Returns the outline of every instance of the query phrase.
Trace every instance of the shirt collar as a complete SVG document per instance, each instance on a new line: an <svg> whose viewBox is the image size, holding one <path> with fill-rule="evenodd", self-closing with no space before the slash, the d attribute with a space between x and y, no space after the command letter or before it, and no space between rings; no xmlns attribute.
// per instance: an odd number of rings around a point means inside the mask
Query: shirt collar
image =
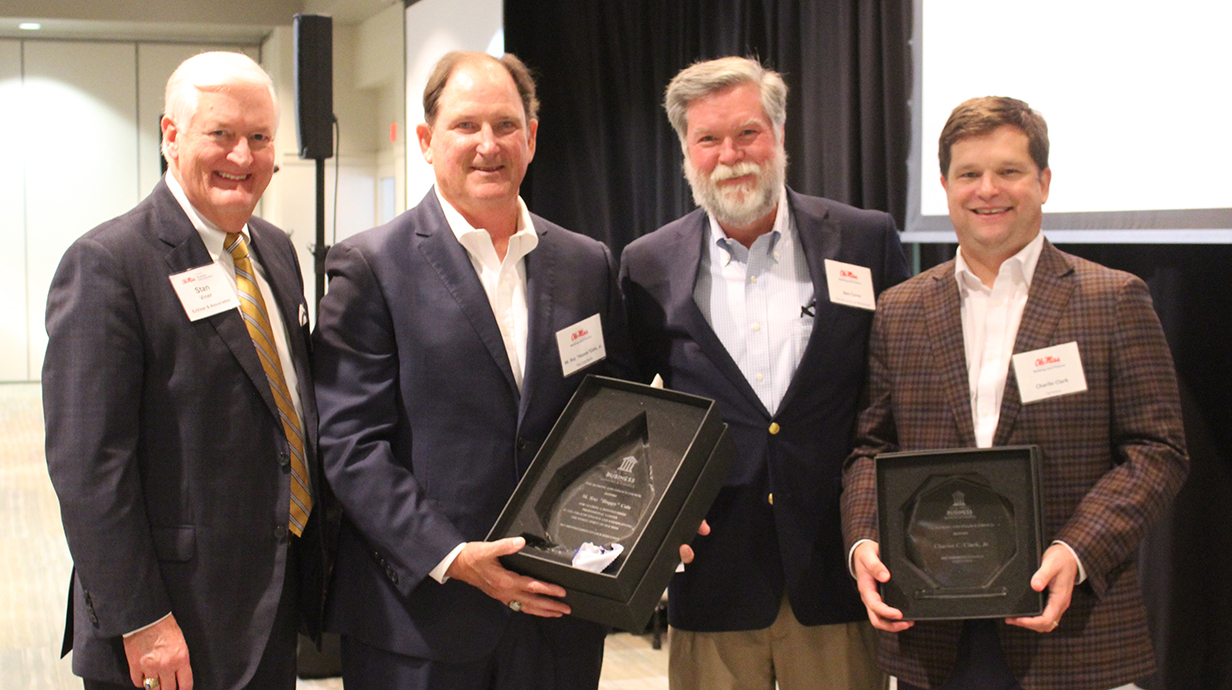
<svg viewBox="0 0 1232 690"><path fill-rule="evenodd" d="M433 188L450 229L461 244L473 255L482 260L481 252L476 250L476 241L481 245L492 246L491 238L486 230L474 228L451 203L446 200L435 186ZM518 207L517 230L509 239L507 255L512 255L519 258L528 254L537 247L539 241L529 211L520 195L517 199Z"/></svg>
<svg viewBox="0 0 1232 690"><path fill-rule="evenodd" d="M165 183L199 234L212 259L216 262L224 252L225 237L227 233L205 218L188 199L184 190L173 174L167 172L164 176ZM246 241L250 241L250 234L246 223L241 232L245 237Z"/></svg>
<svg viewBox="0 0 1232 690"><path fill-rule="evenodd" d="M764 250L770 259L774 260L774 251L780 239L791 231L792 225L785 184L781 189L774 223L768 235L768 240L764 245ZM712 215L707 214L710 236L710 246L717 246L725 264L737 256L745 260L750 250L746 250L740 243L730 239Z"/></svg>
<svg viewBox="0 0 1232 690"><path fill-rule="evenodd" d="M1026 246L1013 256L1003 262L998 271L998 279L1002 276L1008 276L1012 279L1022 281L1029 290L1032 281L1034 272L1041 254L1044 240L1044 235L1041 230ZM960 247L957 253L955 264L955 272L956 278L961 286L967 289L985 289L982 282L970 268L964 258Z"/></svg>

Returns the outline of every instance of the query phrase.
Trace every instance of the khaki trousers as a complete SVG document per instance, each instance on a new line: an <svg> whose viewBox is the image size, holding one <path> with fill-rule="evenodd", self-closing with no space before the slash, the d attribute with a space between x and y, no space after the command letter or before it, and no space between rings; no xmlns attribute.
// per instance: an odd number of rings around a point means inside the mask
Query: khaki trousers
<svg viewBox="0 0 1232 690"><path fill-rule="evenodd" d="M669 684L670 690L774 690L776 682L780 690L886 690L889 678L876 666L876 640L874 630L868 621L828 625L804 626L797 621L785 596L778 615L771 627L761 630L724 632L695 632L670 629Z"/></svg>

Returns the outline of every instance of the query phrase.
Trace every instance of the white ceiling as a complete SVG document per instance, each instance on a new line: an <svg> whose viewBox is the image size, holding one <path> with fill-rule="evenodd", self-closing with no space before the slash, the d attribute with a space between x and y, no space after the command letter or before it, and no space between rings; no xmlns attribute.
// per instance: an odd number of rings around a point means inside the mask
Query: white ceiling
<svg viewBox="0 0 1232 690"><path fill-rule="evenodd" d="M73 39L150 40L202 41L250 44L260 42L275 26L289 25L296 12L330 15L339 25L359 24L399 0L81 0L72 3L60 0L0 0L0 37ZM16 26L23 21L34 21L43 25L39 31L23 31Z"/></svg>

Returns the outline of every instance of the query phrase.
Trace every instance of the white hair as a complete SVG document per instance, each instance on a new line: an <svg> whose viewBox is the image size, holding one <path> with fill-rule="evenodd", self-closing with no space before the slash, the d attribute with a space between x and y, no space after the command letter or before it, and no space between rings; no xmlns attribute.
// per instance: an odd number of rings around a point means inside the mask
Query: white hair
<svg viewBox="0 0 1232 690"><path fill-rule="evenodd" d="M272 79L259 64L245 54L226 51L213 51L200 53L186 60L173 72L166 85L163 115L181 128L186 127L195 115L201 92L218 90L226 87L240 85L266 88L274 105L275 128L279 118L279 106ZM167 149L168 143L164 140L162 144L163 156L169 158Z"/></svg>

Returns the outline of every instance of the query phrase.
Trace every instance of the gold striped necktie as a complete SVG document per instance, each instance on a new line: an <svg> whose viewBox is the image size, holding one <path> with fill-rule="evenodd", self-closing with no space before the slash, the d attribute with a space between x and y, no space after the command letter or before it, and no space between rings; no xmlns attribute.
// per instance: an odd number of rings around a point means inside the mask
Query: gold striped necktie
<svg viewBox="0 0 1232 690"><path fill-rule="evenodd" d="M228 233L225 239L225 248L233 256L241 312L269 382L291 453L290 461L291 469L290 529L296 536L301 536L312 506L301 424L292 402L275 343L265 303L255 279L256 274L243 235L239 233Z"/></svg>

